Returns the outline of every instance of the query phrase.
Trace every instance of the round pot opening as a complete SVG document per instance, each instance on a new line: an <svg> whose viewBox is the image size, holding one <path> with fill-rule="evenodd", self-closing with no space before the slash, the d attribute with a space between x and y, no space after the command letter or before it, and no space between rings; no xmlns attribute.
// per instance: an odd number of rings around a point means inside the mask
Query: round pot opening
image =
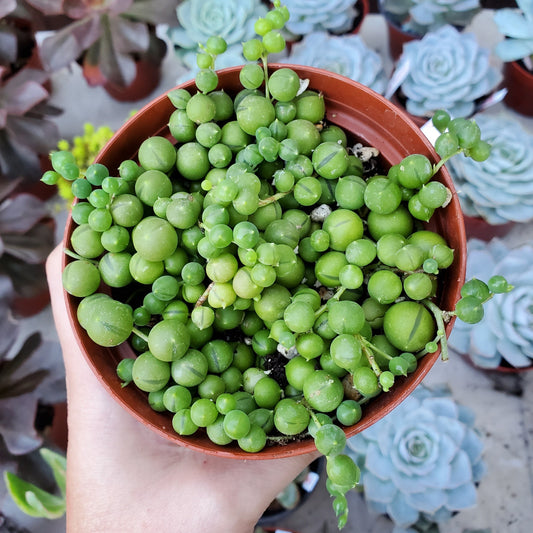
<svg viewBox="0 0 533 533"><path fill-rule="evenodd" d="M309 87L325 95L327 121L342 127L354 140L379 149L381 163L386 167L398 162L408 154L417 153L424 154L434 163L437 157L431 144L404 112L370 89L345 77L311 67L291 66L302 79L310 79ZM271 459L308 453L316 450L312 438L292 441L284 445L268 446L258 453L246 453L233 444L221 446L211 443L205 435L199 432L189 437L182 437L173 431L169 414L156 412L149 406L144 393L132 386L122 387L116 375L116 366L121 359L134 356L127 342L115 348L106 348L95 345L78 323L76 317L77 299L65 293L70 320L77 340L90 366L111 395L141 422L162 436L183 446L210 454L241 459ZM443 273L437 303L441 309L452 310L460 295L460 288L464 280L466 260L466 241L462 214L452 181L446 169L442 168L435 178L446 184L453 194L452 202L433 216L429 228L443 235L455 253L454 264ZM175 109L165 93L148 104L131 118L106 145L96 160L115 172L122 160L135 158L138 146L148 137L155 135L169 135L167 124L170 115ZM348 437L369 427L391 411L415 389L438 359L440 351L422 357L416 370L406 378L398 379L390 392L381 394L365 405L361 421L345 430ZM228 93L235 93L241 88L238 77L240 66L218 71L220 84ZM70 217L66 227L64 244L68 246L74 223ZM179 86L188 89L195 87L192 81ZM447 336L451 331L453 320L446 325ZM288 66L284 65L269 65L271 70ZM64 255L63 267L69 260Z"/></svg>

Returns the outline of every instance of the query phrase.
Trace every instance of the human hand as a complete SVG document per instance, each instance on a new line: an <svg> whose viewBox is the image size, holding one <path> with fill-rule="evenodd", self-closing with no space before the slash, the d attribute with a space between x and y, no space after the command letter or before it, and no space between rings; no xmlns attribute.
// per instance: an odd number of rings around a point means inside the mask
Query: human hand
<svg viewBox="0 0 533 533"><path fill-rule="evenodd" d="M67 494L67 531L79 533L131 533L148 531L202 533L212 530L235 533L250 533L260 516L276 495L316 457L318 453L274 460L237 460L212 456L189 450L164 439L145 427L112 399L92 372L77 345L68 320L61 278L61 245L50 254L46 265L53 313L65 363L68 407Z"/></svg>

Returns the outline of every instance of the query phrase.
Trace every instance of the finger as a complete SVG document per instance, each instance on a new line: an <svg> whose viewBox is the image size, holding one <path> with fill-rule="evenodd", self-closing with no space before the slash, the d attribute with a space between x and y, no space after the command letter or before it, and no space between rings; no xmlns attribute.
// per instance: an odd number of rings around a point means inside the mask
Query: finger
<svg viewBox="0 0 533 533"><path fill-rule="evenodd" d="M62 352L66 376L67 397L69 408L69 415L77 412L78 408L87 412L88 405L93 410L105 412L109 407L110 402L106 392L93 373L84 357L75 335L74 330L70 322L67 308L66 295L62 285L61 265L63 254L62 245L58 245L49 256L46 263L46 271L50 294L52 312ZM77 420L79 416L69 417L69 424L71 419Z"/></svg>
<svg viewBox="0 0 533 533"><path fill-rule="evenodd" d="M88 379L91 383L92 373L83 359L70 323L68 316L64 290L62 284L61 265L63 253L62 245L60 243L47 258L46 267L46 271L50 294L51 306L55 324L62 350L67 376L67 383L72 380L78 381Z"/></svg>

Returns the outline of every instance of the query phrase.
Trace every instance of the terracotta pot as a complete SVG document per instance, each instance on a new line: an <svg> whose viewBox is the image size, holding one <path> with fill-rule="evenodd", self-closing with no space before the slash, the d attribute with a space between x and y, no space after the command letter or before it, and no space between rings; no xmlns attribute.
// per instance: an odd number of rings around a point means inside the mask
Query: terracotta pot
<svg viewBox="0 0 533 533"><path fill-rule="evenodd" d="M519 113L526 116L533 116L533 73L529 71L518 61L504 63L503 71L503 85L509 90L503 102L509 107Z"/></svg>
<svg viewBox="0 0 533 533"><path fill-rule="evenodd" d="M53 417L52 424L49 430L49 437L51 441L63 451L67 450L68 433L67 418L67 402L62 402L53 405Z"/></svg>
<svg viewBox="0 0 533 533"><path fill-rule="evenodd" d="M399 24L391 19L390 15L383 11L380 3L380 12L385 20L387 28L388 42L389 52L391 57L394 62L399 59L403 51L404 44L414 40L419 40L423 38L425 34L419 34L404 30ZM465 26L454 25L454 27L459 31L463 31Z"/></svg>
<svg viewBox="0 0 533 533"><path fill-rule="evenodd" d="M464 215L465 229L467 239L476 238L481 240L488 241L495 237L503 237L508 234L516 223L511 221L507 223L495 225L491 224L479 217L475 217Z"/></svg>
<svg viewBox="0 0 533 533"><path fill-rule="evenodd" d="M87 82L91 86L102 86L111 97L120 102L132 102L140 100L151 94L159 84L161 77L161 68L159 64L155 64L148 60L138 60L136 63L136 75L133 81L129 86L123 87L108 81L104 78L98 66L83 62L83 74Z"/></svg>
<svg viewBox="0 0 533 533"><path fill-rule="evenodd" d="M64 401L56 404L38 403L34 426L38 433L43 435L47 444L52 444L59 449L63 451L67 450L68 431L67 424L67 403Z"/></svg>
<svg viewBox="0 0 533 533"><path fill-rule="evenodd" d="M345 77L312 67L292 66L302 79L309 79L311 88L322 93L325 98L328 121L341 127L352 135L352 140L379 149L381 162L386 167L397 163L408 154L417 153L425 154L434 163L437 157L431 144L407 116L387 100L367 87ZM169 414L155 412L149 406L144 393L134 387L122 387L115 373L116 366L122 358L135 356L127 342L115 348L104 348L94 344L76 320L77 299L65 293L69 319L78 342L90 366L111 395L132 414L154 431L172 441L185 447L210 454L241 459L270 459L304 454L316 450L312 438L279 446L273 445L257 453L246 453L233 444L222 447L211 443L203 433L199 432L190 437L179 436L173 431ZM135 158L139 144L149 136L158 135L169 136L168 124L169 116L176 109L164 93L144 107L125 123L99 154L96 161L106 165L113 175L122 160ZM460 288L464 281L466 262L466 242L462 212L450 175L443 167L435 178L446 184L453 193L453 198L446 208L438 210L429 227L443 236L455 251L454 264L443 273L437 303L441 309L453 309L460 295ZM351 436L367 428L390 412L416 388L439 358L440 353L436 352L422 357L416 370L406 378L398 379L391 391L380 395L365 405L363 419L355 425L346 429L346 435ZM240 66L218 71L220 85L231 95L240 89L239 76ZM64 245L68 246L75 225L70 218L66 226ZM195 83L191 81L179 86L193 91ZM446 325L446 334L451 333L453 320ZM270 65L271 71L287 65ZM68 262L66 254L63 258L63 267Z"/></svg>
<svg viewBox="0 0 533 533"><path fill-rule="evenodd" d="M394 62L399 59L403 51L404 44L413 40L421 39L419 38L423 37L403 30L396 24L389 19L386 14L382 13L387 26L388 42L389 53Z"/></svg>
<svg viewBox="0 0 533 533"><path fill-rule="evenodd" d="M11 308L14 314L18 318L27 318L36 315L45 309L50 303L50 297L48 289L44 289L36 295L30 297L16 296L14 298ZM43 273L44 271L44 264L43 266Z"/></svg>
<svg viewBox="0 0 533 533"><path fill-rule="evenodd" d="M518 374L529 371L533 370L533 364L529 366L525 367L515 367L511 366L505 361L497 367L493 368L487 368L476 365L472 359L469 354L461 353L460 356L471 366L476 369L489 374L501 373L504 374Z"/></svg>
<svg viewBox="0 0 533 533"><path fill-rule="evenodd" d="M103 75L98 65L92 62L87 53L84 57L82 63L84 75L89 85L101 85L111 97L118 101L125 102L134 102L145 98L151 94L159 84L161 77L161 67L162 61L167 51L167 46L164 40L157 37L155 26L148 24L149 36L149 45L146 51L139 54L134 55L136 70L136 75L132 82L128 86L124 86L108 81Z"/></svg>
<svg viewBox="0 0 533 533"><path fill-rule="evenodd" d="M370 10L369 0L357 0L357 7L359 12L354 21L354 27L350 33L357 34L360 30L365 18Z"/></svg>
<svg viewBox="0 0 533 533"><path fill-rule="evenodd" d="M127 87L118 86L108 82L103 85L104 88L111 97L120 102L131 102L140 100L151 94L159 84L161 77L161 66L153 63L147 60L139 60L136 64L136 76L133 82Z"/></svg>

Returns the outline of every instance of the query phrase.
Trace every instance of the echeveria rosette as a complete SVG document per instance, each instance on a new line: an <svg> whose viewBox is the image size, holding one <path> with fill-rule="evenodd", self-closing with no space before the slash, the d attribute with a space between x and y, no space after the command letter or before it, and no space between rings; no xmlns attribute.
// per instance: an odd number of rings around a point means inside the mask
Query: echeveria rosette
<svg viewBox="0 0 533 533"><path fill-rule="evenodd" d="M447 521L454 512L475 506L477 498L476 484L480 481L486 470L482 456L483 444L474 427L475 416L471 410L455 402L448 388L443 386L432 389L420 385L409 397L388 415L366 430L348 439L346 449L361 469L361 483L365 499L370 509L378 513L388 515L394 522L399 530L407 528L422 520L439 523Z"/></svg>
<svg viewBox="0 0 533 533"><path fill-rule="evenodd" d="M381 56L374 51L368 48L358 35L351 35L337 36L331 35L326 32L314 32L305 36L303 40L293 45L291 53L287 59L287 63L317 67L345 76L359 82L381 94L383 94L387 84L387 77L384 70Z"/></svg>
<svg viewBox="0 0 533 533"><path fill-rule="evenodd" d="M475 119L483 133L483 137L491 146L491 153L488 159L483 162L477 162L462 155L448 161L447 166L453 178L464 213L469 216L480 217L490 224L495 225L512 222L527 222L533 219L533 135L524 129L521 124L509 115L479 115Z"/></svg>
<svg viewBox="0 0 533 533"><path fill-rule="evenodd" d="M449 347L457 352L467 354L478 367L485 368L497 368L505 362L516 368L523 368L533 365L533 278L530 273L533 262L533 246L527 244L511 249L501 239L492 239L489 243L472 238L468 243L467 252L467 279L474 277L485 281L494 275L503 275L514 288L511 292L497 295L484 304L485 315L481 322L474 324L467 324L457 319L448 342Z"/></svg>
<svg viewBox="0 0 533 533"><path fill-rule="evenodd" d="M409 65L409 72L400 89L406 99L406 109L411 115L429 117L438 109L446 109L453 117L465 117L473 114L475 100L492 92L501 80L501 73L490 64L490 51L479 46L474 34L458 32L453 26L446 25L434 32L427 33L422 39L409 42L404 45L403 52L398 62L397 69L401 68L406 61Z"/></svg>
<svg viewBox="0 0 533 533"><path fill-rule="evenodd" d="M296 35L301 36L318 31L328 31L337 34L345 33L352 29L356 17L358 13L356 8L357 2L353 0L284 0L283 4L289 9L291 16L286 25L287 30Z"/></svg>
<svg viewBox="0 0 533 533"><path fill-rule="evenodd" d="M186 66L191 69L196 69L196 54L199 48L199 43L204 43L213 35L224 37L229 49L220 57L242 54L242 42L255 37L254 25L257 19L264 16L268 8L259 0L185 0L177 8L177 15L180 26L169 28L168 35L175 47L176 52ZM217 68L222 68L221 64L217 60Z"/></svg>
<svg viewBox="0 0 533 533"><path fill-rule="evenodd" d="M504 35L505 39L497 44L495 48L495 52L503 61L508 62L523 59L533 55L533 0L516 0L519 10L509 8L499 9L494 12L494 20L500 33Z"/></svg>

